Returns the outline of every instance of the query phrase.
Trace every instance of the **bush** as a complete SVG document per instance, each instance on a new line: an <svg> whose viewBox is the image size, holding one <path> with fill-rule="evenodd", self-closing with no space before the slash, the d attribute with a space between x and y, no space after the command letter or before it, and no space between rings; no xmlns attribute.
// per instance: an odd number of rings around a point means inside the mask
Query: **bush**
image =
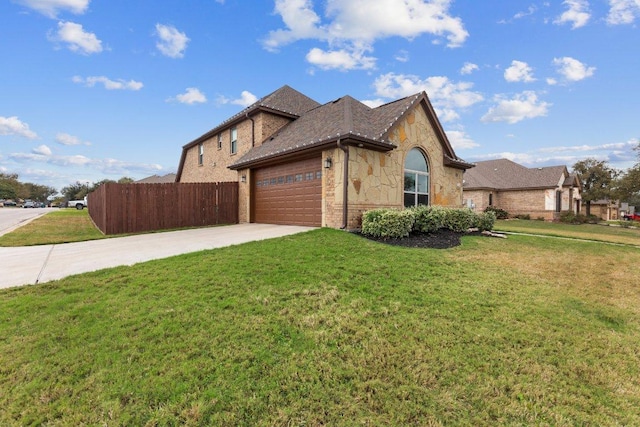
<svg viewBox="0 0 640 427"><path fill-rule="evenodd" d="M411 232L434 233L441 229L448 229L455 232L462 233L471 228L477 228L481 231L488 231L492 230L496 220L495 212L476 213L469 209L448 208L439 206L418 206L401 211L394 209L376 209L365 212L362 217L362 234L379 238L400 238L407 237Z"/></svg>
<svg viewBox="0 0 640 427"><path fill-rule="evenodd" d="M425 233L433 233L444 227L444 222L446 214L446 209L439 206L427 206L421 205L410 209L414 211L415 218L414 231Z"/></svg>
<svg viewBox="0 0 640 427"><path fill-rule="evenodd" d="M446 209L446 213L443 224L443 228L446 228L455 232L461 233L466 231L474 226L475 222L475 215L473 211L469 209L465 208L466 209Z"/></svg>
<svg viewBox="0 0 640 427"><path fill-rule="evenodd" d="M373 237L386 238L400 238L407 237L413 229L415 218L414 211L409 209L401 211L394 209L374 209L364 213L362 219L362 233Z"/></svg>
<svg viewBox="0 0 640 427"><path fill-rule="evenodd" d="M498 208L494 206L487 206L489 207L485 208L484 212L492 212L496 215L496 219L507 219L509 216L508 212L502 209Z"/></svg>
<svg viewBox="0 0 640 427"><path fill-rule="evenodd" d="M482 212L484 213L475 214L476 221L475 222L474 227L478 228L480 232L485 231L490 231L492 230L496 220L495 212Z"/></svg>

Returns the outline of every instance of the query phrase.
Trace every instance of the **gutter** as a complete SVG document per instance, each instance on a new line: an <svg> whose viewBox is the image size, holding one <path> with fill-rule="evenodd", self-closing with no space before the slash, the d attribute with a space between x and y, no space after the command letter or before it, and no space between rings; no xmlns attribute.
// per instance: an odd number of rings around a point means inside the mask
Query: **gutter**
<svg viewBox="0 0 640 427"><path fill-rule="evenodd" d="M348 224L348 183L349 173L348 169L349 161L349 150L348 146L343 145L340 138L338 138L337 143L337 147L344 152L344 164L343 168L344 172L343 181L343 221L341 229L346 229Z"/></svg>

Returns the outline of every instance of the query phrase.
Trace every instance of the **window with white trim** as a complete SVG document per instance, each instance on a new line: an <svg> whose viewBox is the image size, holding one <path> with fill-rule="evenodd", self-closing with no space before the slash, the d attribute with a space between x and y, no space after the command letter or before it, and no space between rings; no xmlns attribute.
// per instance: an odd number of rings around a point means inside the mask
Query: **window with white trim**
<svg viewBox="0 0 640 427"><path fill-rule="evenodd" d="M219 133L218 135L217 142L218 150L222 149L222 133Z"/></svg>
<svg viewBox="0 0 640 427"><path fill-rule="evenodd" d="M428 162L424 153L419 148L413 148L407 155L405 160L404 177L404 207L410 207L420 205L429 205L429 194L430 180Z"/></svg>
<svg viewBox="0 0 640 427"><path fill-rule="evenodd" d="M202 143L200 143L198 147L198 165L201 166L204 164L204 144Z"/></svg>
<svg viewBox="0 0 640 427"><path fill-rule="evenodd" d="M232 154L236 154L237 152L237 129L238 128L234 127L230 130L230 153Z"/></svg>

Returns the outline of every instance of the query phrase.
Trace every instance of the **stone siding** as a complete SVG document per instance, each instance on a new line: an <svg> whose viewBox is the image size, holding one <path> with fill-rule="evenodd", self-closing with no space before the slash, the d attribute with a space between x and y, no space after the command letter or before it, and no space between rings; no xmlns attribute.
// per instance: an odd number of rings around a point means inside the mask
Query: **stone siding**
<svg viewBox="0 0 640 427"><path fill-rule="evenodd" d="M356 147L349 147L348 218L348 229L360 228L362 213L371 209L385 207L402 209L404 204L404 162L407 154L412 148L420 147L427 156L430 176L430 204L454 207L462 207L462 170L443 166L443 148L423 108L419 105L401 121L390 134L390 141L399 147L389 152L378 152ZM326 174L323 191L326 198L323 205L323 224L329 227L339 228L342 224L343 194L342 183L344 160L344 153L339 148L324 151L324 155L332 158L333 166Z"/></svg>

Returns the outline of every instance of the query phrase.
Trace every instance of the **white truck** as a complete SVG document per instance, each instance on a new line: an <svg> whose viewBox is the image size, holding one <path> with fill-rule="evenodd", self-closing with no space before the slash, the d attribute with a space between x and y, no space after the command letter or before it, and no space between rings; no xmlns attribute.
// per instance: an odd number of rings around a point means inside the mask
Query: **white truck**
<svg viewBox="0 0 640 427"><path fill-rule="evenodd" d="M81 210L88 206L87 198L85 195L84 199L78 200L72 200L68 201L67 206L68 207L74 207L79 210Z"/></svg>

